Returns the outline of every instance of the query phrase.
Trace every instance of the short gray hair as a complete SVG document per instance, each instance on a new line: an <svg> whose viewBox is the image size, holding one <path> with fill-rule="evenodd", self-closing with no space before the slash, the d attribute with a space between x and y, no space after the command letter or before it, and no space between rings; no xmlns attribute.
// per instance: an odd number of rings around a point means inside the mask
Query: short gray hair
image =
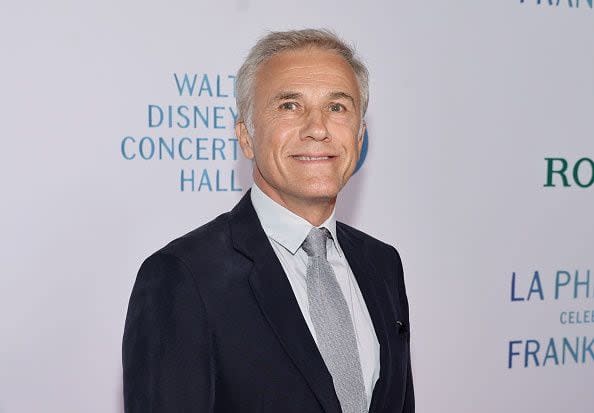
<svg viewBox="0 0 594 413"><path fill-rule="evenodd" d="M327 29L305 29L279 32L271 32L259 40L251 50L238 72L236 78L236 100L238 112L237 122L244 122L249 132L253 133L252 108L255 76L260 65L278 53L312 47L335 52L342 56L354 71L360 91L361 115L361 120L366 112L369 98L368 71L365 65L357 56L353 47L347 44L331 31Z"/></svg>

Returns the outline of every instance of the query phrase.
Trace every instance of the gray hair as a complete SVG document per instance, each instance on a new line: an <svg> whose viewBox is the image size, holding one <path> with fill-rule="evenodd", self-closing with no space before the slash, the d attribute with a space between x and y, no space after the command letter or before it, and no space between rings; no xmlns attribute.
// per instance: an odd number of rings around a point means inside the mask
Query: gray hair
<svg viewBox="0 0 594 413"><path fill-rule="evenodd" d="M361 115L361 120L366 112L369 98L368 71L365 65L357 56L354 49L329 30L325 29L305 29L280 32L271 32L259 40L251 50L236 76L236 100L238 112L237 122L244 122L249 133L253 135L253 96L255 76L260 65L278 53L312 47L335 52L342 56L354 71L360 91Z"/></svg>

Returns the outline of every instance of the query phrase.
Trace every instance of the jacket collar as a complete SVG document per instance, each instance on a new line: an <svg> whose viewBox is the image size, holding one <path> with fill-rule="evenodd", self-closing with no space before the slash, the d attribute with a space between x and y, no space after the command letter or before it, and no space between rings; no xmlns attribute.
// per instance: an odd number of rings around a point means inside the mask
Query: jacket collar
<svg viewBox="0 0 594 413"><path fill-rule="evenodd" d="M325 365L303 317L289 282L275 253L259 221L250 199L250 191L248 191L235 208L231 211L230 218L231 233L234 247L254 262L249 278L251 288L261 310L284 349L306 380L322 406L327 413L341 413L341 408L333 386L332 378Z"/></svg>

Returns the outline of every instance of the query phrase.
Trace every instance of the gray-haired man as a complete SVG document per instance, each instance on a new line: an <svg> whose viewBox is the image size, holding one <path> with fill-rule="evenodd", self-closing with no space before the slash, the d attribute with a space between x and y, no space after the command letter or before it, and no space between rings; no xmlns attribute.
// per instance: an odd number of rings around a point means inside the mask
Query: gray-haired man
<svg viewBox="0 0 594 413"><path fill-rule="evenodd" d="M400 257L394 248L335 220L336 196L352 175L361 151L365 126L363 120L368 100L368 79L367 70L349 47L331 33L319 29L270 33L255 45L237 75L237 101L239 115L236 131L244 156L253 161L254 186L232 211L176 240L149 257L141 267L130 300L123 345L125 411L129 412L324 412L329 413L414 412L414 399L409 346L408 309Z"/></svg>

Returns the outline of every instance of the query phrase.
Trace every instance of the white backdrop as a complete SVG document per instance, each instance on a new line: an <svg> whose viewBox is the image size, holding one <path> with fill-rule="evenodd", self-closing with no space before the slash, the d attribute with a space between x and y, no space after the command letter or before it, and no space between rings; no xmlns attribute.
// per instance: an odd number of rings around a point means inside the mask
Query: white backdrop
<svg viewBox="0 0 594 413"><path fill-rule="evenodd" d="M590 185L594 153L594 12L588 0L543 1L531 0L391 1L365 2L187 1L20 2L2 6L0 17L2 115L0 303L0 412L121 412L121 341L128 298L141 260L164 244L231 208L250 185L250 164L234 156L232 77L251 45L268 30L328 26L355 45L370 68L369 146L365 162L343 193L339 211L341 219L397 247L403 258L410 305L416 398L418 412L592 412L594 403L594 273L594 185ZM199 118L196 128L149 124L149 106L197 106L209 124ZM159 139L183 141L183 154L206 159L151 159L151 144ZM554 186L547 186L547 158L563 158L567 164L568 188L559 174L552 174ZM174 77L185 74L198 79L193 96L180 95ZM180 187L180 171L195 172L195 191ZM155 108L150 121L160 123ZM557 170L564 161L550 161Z"/></svg>

